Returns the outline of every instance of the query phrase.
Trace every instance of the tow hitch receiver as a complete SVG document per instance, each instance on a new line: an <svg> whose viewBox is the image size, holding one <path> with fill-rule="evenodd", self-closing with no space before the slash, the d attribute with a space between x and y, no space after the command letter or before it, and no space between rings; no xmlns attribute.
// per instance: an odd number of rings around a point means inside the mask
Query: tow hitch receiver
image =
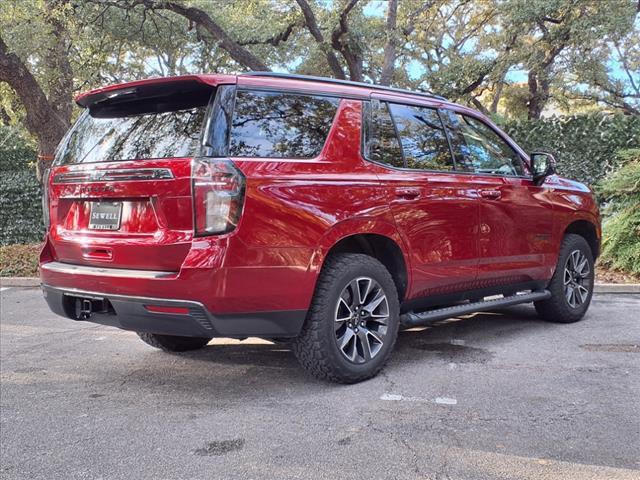
<svg viewBox="0 0 640 480"><path fill-rule="evenodd" d="M95 313L109 313L109 301L102 298L90 298L74 297L69 300L72 300L72 311L73 317L77 320L88 320Z"/></svg>
<svg viewBox="0 0 640 480"><path fill-rule="evenodd" d="M75 304L75 313L76 319L81 320L85 320L91 318L92 308L92 301L88 299L83 299L77 298Z"/></svg>

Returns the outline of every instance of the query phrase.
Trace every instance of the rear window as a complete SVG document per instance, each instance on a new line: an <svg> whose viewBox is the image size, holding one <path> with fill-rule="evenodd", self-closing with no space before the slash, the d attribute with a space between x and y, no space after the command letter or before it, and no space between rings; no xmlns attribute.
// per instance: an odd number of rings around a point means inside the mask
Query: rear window
<svg viewBox="0 0 640 480"><path fill-rule="evenodd" d="M83 113L61 145L56 157L56 163L60 165L69 164L103 162L123 160L164 158L177 157L190 157L198 154L200 135L206 107L202 106L183 110L127 116L104 118L93 117L88 109Z"/></svg>
<svg viewBox="0 0 640 480"><path fill-rule="evenodd" d="M317 156L321 151L337 110L339 99L335 98L308 95L270 92L238 91L236 98L230 134L229 155L233 157L311 158Z"/></svg>

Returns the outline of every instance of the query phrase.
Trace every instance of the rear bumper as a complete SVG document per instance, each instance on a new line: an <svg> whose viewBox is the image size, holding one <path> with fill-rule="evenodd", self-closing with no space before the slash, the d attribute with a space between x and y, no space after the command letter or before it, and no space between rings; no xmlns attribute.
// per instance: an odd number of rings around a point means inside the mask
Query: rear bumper
<svg viewBox="0 0 640 480"><path fill-rule="evenodd" d="M240 313L213 315L201 302L149 297L132 296L82 290L43 284L42 288L46 301L53 312L63 317L117 327L126 330L168 335L199 337L220 337L243 338L248 336L269 337L296 337L302 328L306 312L302 310ZM101 305L97 312L92 310L88 318L81 318L76 308L77 301L88 300L94 305ZM160 313L149 311L145 306L168 307L184 311L184 313Z"/></svg>

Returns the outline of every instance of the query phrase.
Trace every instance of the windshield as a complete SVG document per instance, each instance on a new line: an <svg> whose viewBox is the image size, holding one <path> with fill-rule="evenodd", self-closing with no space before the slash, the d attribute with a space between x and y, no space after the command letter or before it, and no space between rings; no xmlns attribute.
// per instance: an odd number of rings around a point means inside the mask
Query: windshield
<svg viewBox="0 0 640 480"><path fill-rule="evenodd" d="M62 143L56 155L55 163L59 165L82 163L107 162L123 160L165 158L176 157L189 157L197 155L201 130L206 108L202 106L183 110L139 115L105 118L95 118L88 110L83 113Z"/></svg>

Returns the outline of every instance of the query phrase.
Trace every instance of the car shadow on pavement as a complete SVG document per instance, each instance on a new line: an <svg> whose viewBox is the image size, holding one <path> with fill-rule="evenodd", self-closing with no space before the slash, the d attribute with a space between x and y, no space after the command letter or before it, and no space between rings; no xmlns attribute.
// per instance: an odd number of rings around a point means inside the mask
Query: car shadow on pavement
<svg viewBox="0 0 640 480"><path fill-rule="evenodd" d="M218 344L213 343L198 351L170 355L175 361L166 361L166 354L151 351L141 362L144 366L132 374L136 383L148 381L161 377L162 384L192 392L197 389L215 391L217 396L247 394L284 389L299 385L306 385L305 394L317 390L342 387L314 380L301 369L287 343L254 342L250 341ZM532 330L559 328L559 326L540 321L531 306L517 306L502 310L475 314L441 321L428 327L400 331L392 362L385 369L390 370L415 368L415 364L427 362L436 366L441 365L445 368L450 362L463 364L490 362L494 355L485 344L508 343L510 338L529 335ZM230 391L223 393L222 385L230 386Z"/></svg>

